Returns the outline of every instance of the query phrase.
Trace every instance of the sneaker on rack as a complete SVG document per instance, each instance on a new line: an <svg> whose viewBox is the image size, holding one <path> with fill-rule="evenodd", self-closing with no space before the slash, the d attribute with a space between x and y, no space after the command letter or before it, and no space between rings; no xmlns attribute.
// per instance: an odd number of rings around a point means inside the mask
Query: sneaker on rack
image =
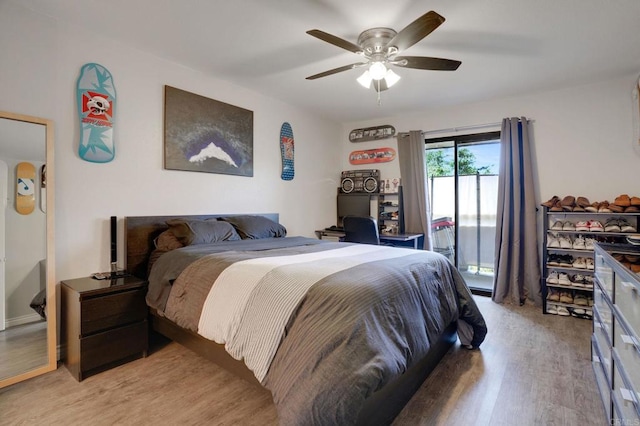
<svg viewBox="0 0 640 426"><path fill-rule="evenodd" d="M560 248L565 249L572 249L573 247L573 243L570 237L562 235L558 237Z"/></svg>
<svg viewBox="0 0 640 426"><path fill-rule="evenodd" d="M573 303L577 305L584 306L588 306L588 300L586 296L585 295L578 292L575 293L577 293L574 298Z"/></svg>
<svg viewBox="0 0 640 426"><path fill-rule="evenodd" d="M570 314L567 308L563 306L558 306L557 309L557 314L560 316L570 316Z"/></svg>
<svg viewBox="0 0 640 426"><path fill-rule="evenodd" d="M595 248L595 244L596 240L594 238L586 237L585 240L585 250L593 251Z"/></svg>
<svg viewBox="0 0 640 426"><path fill-rule="evenodd" d="M587 221L578 221L575 226L575 230L577 231L581 231L586 232L584 231L589 231L589 226Z"/></svg>
<svg viewBox="0 0 640 426"><path fill-rule="evenodd" d="M547 304L547 308L546 306L547 311L545 311L549 314L556 315L558 314L557 308L557 305L553 304Z"/></svg>
<svg viewBox="0 0 640 426"><path fill-rule="evenodd" d="M572 267L574 260L573 256L571 255L559 255L558 258L557 263L558 261L558 266L563 267Z"/></svg>
<svg viewBox="0 0 640 426"><path fill-rule="evenodd" d="M584 287L585 277L581 274L576 274L572 277L571 281L573 286L576 287Z"/></svg>
<svg viewBox="0 0 640 426"><path fill-rule="evenodd" d="M606 200L602 202L601 202L599 207L598 210L599 213L612 213L612 211L609 207L610 203Z"/></svg>
<svg viewBox="0 0 640 426"><path fill-rule="evenodd" d="M585 259L586 263L586 269L593 270L594 270L595 267L593 258L587 258Z"/></svg>
<svg viewBox="0 0 640 426"><path fill-rule="evenodd" d="M547 298L547 300L557 302L559 301L559 290L551 288L548 293Z"/></svg>
<svg viewBox="0 0 640 426"><path fill-rule="evenodd" d="M558 276L558 284L570 286L572 284L569 278L568 274L564 273L559 273Z"/></svg>
<svg viewBox="0 0 640 426"><path fill-rule="evenodd" d="M573 222L569 221L565 221L563 224L563 226L562 230L567 231L575 231L576 229L576 228Z"/></svg>
<svg viewBox="0 0 640 426"><path fill-rule="evenodd" d="M605 222L604 227L604 231L607 232L620 232L620 227L618 223L618 219L612 218L610 218Z"/></svg>
<svg viewBox="0 0 640 426"><path fill-rule="evenodd" d="M601 203L596 201L596 202L591 203L590 205L585 207L585 211L590 212L597 213L598 211L598 209Z"/></svg>
<svg viewBox="0 0 640 426"><path fill-rule="evenodd" d="M550 228L551 230L562 231L563 229L563 222L558 220L556 220L551 226Z"/></svg>
<svg viewBox="0 0 640 426"><path fill-rule="evenodd" d="M560 296L559 298L560 302L570 304L574 303L573 302L573 297L570 291L563 291L561 293L560 291Z"/></svg>
<svg viewBox="0 0 640 426"><path fill-rule="evenodd" d="M559 255L555 254L550 254L547 256L547 260L546 262L548 266L560 266L559 261Z"/></svg>
<svg viewBox="0 0 640 426"><path fill-rule="evenodd" d="M636 231L638 230L625 219L623 218L618 220L619 227L621 232L625 232L633 233L638 232Z"/></svg>
<svg viewBox="0 0 640 426"><path fill-rule="evenodd" d="M585 239L582 235L578 235L574 241L573 242L573 249L576 250L586 250L586 243Z"/></svg>
<svg viewBox="0 0 640 426"><path fill-rule="evenodd" d="M547 283L554 284L558 284L558 272L554 271L551 271L546 279Z"/></svg>
<svg viewBox="0 0 640 426"><path fill-rule="evenodd" d="M573 261L572 266L575 268L582 269L586 269L587 267L586 259L583 257L578 257Z"/></svg>
<svg viewBox="0 0 640 426"><path fill-rule="evenodd" d="M593 276L589 275L586 275L584 278L584 284L585 288L589 289L593 289L594 283L593 285L594 281Z"/></svg>
<svg viewBox="0 0 640 426"><path fill-rule="evenodd" d="M596 220L593 220L588 222L589 227L589 231L594 232L602 232L604 229L602 223Z"/></svg>
<svg viewBox="0 0 640 426"><path fill-rule="evenodd" d="M555 235L551 233L549 233L547 239L547 247L550 248L560 248L561 246L559 238Z"/></svg>

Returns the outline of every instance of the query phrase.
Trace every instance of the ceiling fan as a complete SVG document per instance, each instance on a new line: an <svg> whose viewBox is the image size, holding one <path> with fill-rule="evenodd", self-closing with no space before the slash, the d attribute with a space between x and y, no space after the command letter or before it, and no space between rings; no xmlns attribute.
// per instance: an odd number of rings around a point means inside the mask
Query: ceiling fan
<svg viewBox="0 0 640 426"><path fill-rule="evenodd" d="M412 46L432 32L444 22L445 18L433 11L429 11L398 32L390 28L379 27L365 30L359 36L356 44L317 29L306 31L309 35L364 57L365 61L359 62L333 69L307 77L306 80L313 80L356 68L367 67L365 73L357 79L360 84L368 88L374 82L374 88L378 93L389 88L399 80L400 76L391 70L390 66L427 70L455 71L462 63L456 60L417 56L396 56L402 51Z"/></svg>

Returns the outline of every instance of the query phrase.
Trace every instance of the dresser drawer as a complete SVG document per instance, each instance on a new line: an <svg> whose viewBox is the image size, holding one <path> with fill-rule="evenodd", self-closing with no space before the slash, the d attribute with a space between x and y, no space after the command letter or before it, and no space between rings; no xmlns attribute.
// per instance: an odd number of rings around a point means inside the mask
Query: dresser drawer
<svg viewBox="0 0 640 426"><path fill-rule="evenodd" d="M80 339L81 352L81 363L82 371L85 372L104 365L127 357L136 354L146 352L148 348L148 324L146 320L141 322L99 333Z"/></svg>
<svg viewBox="0 0 640 426"><path fill-rule="evenodd" d="M607 262L607 258L601 254L596 251L595 256L594 265L595 263L595 275L599 283L608 296L610 300L613 300L613 290L614 284L613 279L613 269Z"/></svg>
<svg viewBox="0 0 640 426"><path fill-rule="evenodd" d="M592 337L592 364L598 389L602 399L606 414L606 418L611 418L611 386L610 382L607 378L611 369L611 364L604 364L594 339Z"/></svg>
<svg viewBox="0 0 640 426"><path fill-rule="evenodd" d="M640 342L635 334L625 326L615 317L614 328L614 343L616 354L623 367L624 371L632 386L636 389L640 389Z"/></svg>
<svg viewBox="0 0 640 426"><path fill-rule="evenodd" d="M611 344L612 340L609 333L611 333L611 327L602 324L597 313L597 309L594 308L594 313L593 324L594 330L593 337L595 341L600 358L600 360L604 367L608 384L611 385L611 365L612 361L611 354Z"/></svg>
<svg viewBox="0 0 640 426"><path fill-rule="evenodd" d="M631 403L620 399L619 394L612 394L613 409L613 418L610 424L613 425L640 425L640 418L637 413L630 409Z"/></svg>
<svg viewBox="0 0 640 426"><path fill-rule="evenodd" d="M600 319L601 323L606 327L609 332L609 336L611 341L611 329L613 324L612 321L612 309L608 301L601 288L597 285L595 285L593 294L594 302L594 309L598 312Z"/></svg>
<svg viewBox="0 0 640 426"><path fill-rule="evenodd" d="M640 412L640 396L623 378L622 373L618 366L620 363L615 350L614 351L613 386L612 396L623 419L633 419L637 418Z"/></svg>
<svg viewBox="0 0 640 426"><path fill-rule="evenodd" d="M147 309L145 299L146 289L135 289L93 298L84 299L81 303L81 327L80 331L82 336L116 327L134 322L141 321L147 317Z"/></svg>
<svg viewBox="0 0 640 426"><path fill-rule="evenodd" d="M628 273L620 273L616 274L615 283L615 305L621 314L623 315L629 326L635 330L640 330L640 285L638 281L640 278L630 272Z"/></svg>

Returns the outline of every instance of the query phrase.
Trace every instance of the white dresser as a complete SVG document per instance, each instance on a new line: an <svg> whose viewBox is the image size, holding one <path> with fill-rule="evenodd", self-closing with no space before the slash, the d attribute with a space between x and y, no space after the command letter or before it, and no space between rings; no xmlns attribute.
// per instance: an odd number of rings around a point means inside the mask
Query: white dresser
<svg viewBox="0 0 640 426"><path fill-rule="evenodd" d="M625 262L634 256L640 256L640 246L598 243L595 248L595 267L594 310L592 344L592 362L598 386L603 402L605 411L612 424L640 424L640 276L627 268Z"/></svg>

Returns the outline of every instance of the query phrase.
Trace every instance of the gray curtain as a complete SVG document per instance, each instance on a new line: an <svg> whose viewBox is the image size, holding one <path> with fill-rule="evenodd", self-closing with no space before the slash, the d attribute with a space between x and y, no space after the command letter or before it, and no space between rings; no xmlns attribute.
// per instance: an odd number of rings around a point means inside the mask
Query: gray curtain
<svg viewBox="0 0 640 426"><path fill-rule="evenodd" d="M538 305L542 303L541 292L539 255L537 240L538 236L536 219L537 205L535 199L530 144L530 134L527 118L503 118L501 133L501 156L499 174L495 254L495 273L492 299L497 303L508 302L523 304L528 298Z"/></svg>
<svg viewBox="0 0 640 426"><path fill-rule="evenodd" d="M405 233L424 233L424 250L432 250L430 226L430 210L428 192L426 181L425 143L421 131L412 131L407 135L402 133L398 139L398 154L401 178L401 182L403 189L403 203L405 227Z"/></svg>

